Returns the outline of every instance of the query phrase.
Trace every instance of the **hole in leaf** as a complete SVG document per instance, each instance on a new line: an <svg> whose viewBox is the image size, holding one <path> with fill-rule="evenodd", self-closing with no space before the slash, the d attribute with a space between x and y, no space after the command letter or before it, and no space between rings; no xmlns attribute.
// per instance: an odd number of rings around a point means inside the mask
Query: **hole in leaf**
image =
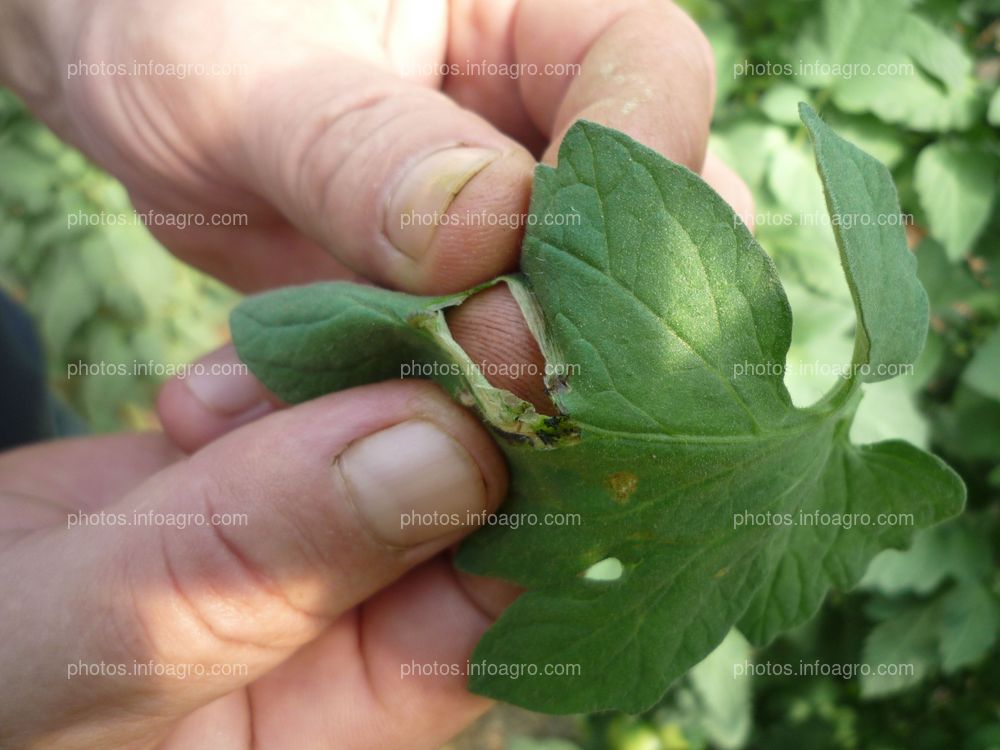
<svg viewBox="0 0 1000 750"><path fill-rule="evenodd" d="M588 580L599 581L614 581L620 579L624 569L622 563L616 558L610 557L602 560L590 566L583 574L584 578Z"/></svg>

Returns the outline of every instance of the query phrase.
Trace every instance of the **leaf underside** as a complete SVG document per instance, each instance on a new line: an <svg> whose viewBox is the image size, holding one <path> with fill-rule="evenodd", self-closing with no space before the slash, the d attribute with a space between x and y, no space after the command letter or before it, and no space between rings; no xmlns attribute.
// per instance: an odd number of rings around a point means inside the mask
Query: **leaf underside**
<svg viewBox="0 0 1000 750"><path fill-rule="evenodd" d="M527 590L483 637L473 655L473 691L538 711L568 713L610 709L638 712L657 702L671 682L709 653L735 624L758 645L813 616L830 587L851 588L877 551L907 545L915 531L958 513L965 499L962 481L940 460L902 441L853 446L847 435L863 381L883 380L918 356L927 330L927 302L899 224L833 223L858 318L853 374L810 409L793 407L782 373L791 333L791 312L772 263L731 208L697 176L613 129L578 121L563 139L557 168L537 168L520 275L503 279L519 301L554 376L546 382L561 417L546 417L469 369L469 358L451 338L441 312L477 291L430 299L338 282L283 290L248 299L232 314L233 337L241 356L264 383L287 401L300 401L350 386L398 376L401 361L455 365L440 382L495 430L510 467L512 488L496 522L466 540L456 560L463 570L515 582ZM831 212L873 215L900 212L891 180L883 165L834 134L810 109L803 108ZM611 581L583 576L590 567L609 557L621 562L621 575ZM903 522L874 523L879 514L905 514ZM795 523L752 521L766 513Z"/></svg>

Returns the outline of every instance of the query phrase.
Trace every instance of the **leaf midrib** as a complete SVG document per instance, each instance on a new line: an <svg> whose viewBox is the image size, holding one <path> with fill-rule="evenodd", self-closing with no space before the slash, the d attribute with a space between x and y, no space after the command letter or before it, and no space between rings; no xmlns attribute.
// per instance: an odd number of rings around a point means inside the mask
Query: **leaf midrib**
<svg viewBox="0 0 1000 750"><path fill-rule="evenodd" d="M746 433L738 435L724 435L649 433L637 433L602 427L574 419L573 423L580 428L581 434L589 431L609 438L673 444L708 444L719 445L752 443L786 439L819 428L829 420L835 421L842 417L847 405L842 405L833 410L809 414L809 410L795 409L793 413L809 417L787 428L766 431L761 433Z"/></svg>

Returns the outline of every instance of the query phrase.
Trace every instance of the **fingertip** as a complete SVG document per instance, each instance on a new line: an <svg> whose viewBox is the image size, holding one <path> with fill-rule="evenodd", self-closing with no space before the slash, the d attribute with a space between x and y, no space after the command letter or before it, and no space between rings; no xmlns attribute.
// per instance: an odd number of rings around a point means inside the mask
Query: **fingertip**
<svg viewBox="0 0 1000 750"><path fill-rule="evenodd" d="M702 177L730 206L752 233L754 229L755 205L753 197L749 188L739 175L710 150L706 156L705 163L702 172Z"/></svg>
<svg viewBox="0 0 1000 750"><path fill-rule="evenodd" d="M416 569L365 604L364 641L377 646L364 654L373 688L388 705L417 710L417 716L425 715L432 705L447 706L451 709L445 713L454 723L451 734L489 705L488 700L468 693L466 664L478 640L494 620L472 601L457 581L449 560L442 555ZM415 726L427 725L422 719Z"/></svg>
<svg viewBox="0 0 1000 750"><path fill-rule="evenodd" d="M201 414L191 414L191 403L182 383L173 377L162 385L156 398L155 409L164 432L171 442L186 453L193 453L203 443L200 426L202 422ZM199 426L199 429L190 429L191 425Z"/></svg>
<svg viewBox="0 0 1000 750"><path fill-rule="evenodd" d="M278 408L276 400L239 359L232 344L227 344L193 364L188 370L166 382L159 392L156 403L157 414L168 438L185 452L192 453L221 436Z"/></svg>
<svg viewBox="0 0 1000 750"><path fill-rule="evenodd" d="M256 409L234 416L221 415L211 411L195 399L182 381L174 379L164 384L156 399L156 411L164 432L172 444L187 454L195 453L203 447L226 434L275 410L276 406L263 402Z"/></svg>
<svg viewBox="0 0 1000 750"><path fill-rule="evenodd" d="M495 620L523 593L523 589L515 585L502 580L475 575L456 569L455 574L457 583L472 605L476 607L491 622Z"/></svg>
<svg viewBox="0 0 1000 750"><path fill-rule="evenodd" d="M400 253L391 275L395 283L410 291L428 293L447 293L456 292L515 269L518 265L524 224L529 205L535 161L524 149L515 149L491 156L447 201L447 205L428 206L421 212L415 212L411 205L393 198L386 219L386 235ZM399 223L420 223L420 227L407 227L410 231L400 231Z"/></svg>
<svg viewBox="0 0 1000 750"><path fill-rule="evenodd" d="M525 2L518 17L518 48L522 58L538 64L566 64L576 60L577 75L560 78L528 77L521 83L526 105L536 123L553 138L542 160L548 163L556 162L559 141L577 119L590 120L622 131L678 163L699 172L703 162L715 94L715 64L709 41L690 17L674 3L655 0L593 0L582 4L578 0L547 0L543 2ZM550 25L572 11L573 23L561 39L551 41L534 33L539 24Z"/></svg>

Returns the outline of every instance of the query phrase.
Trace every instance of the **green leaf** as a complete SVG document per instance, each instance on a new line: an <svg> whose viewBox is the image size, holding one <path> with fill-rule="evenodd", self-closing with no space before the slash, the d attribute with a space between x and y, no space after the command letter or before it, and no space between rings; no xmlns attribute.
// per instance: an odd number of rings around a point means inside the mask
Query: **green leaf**
<svg viewBox="0 0 1000 750"><path fill-rule="evenodd" d="M929 145L921 151L916 164L916 190L929 221L931 234L943 244L949 257L956 261L970 251L976 239L988 221L997 190L997 166L995 158L988 152L961 142L943 141Z"/></svg>
<svg viewBox="0 0 1000 750"><path fill-rule="evenodd" d="M989 540L984 530L986 526L981 519L970 518L966 515L950 522L915 534L912 546L905 550L887 550L878 555L871 563L860 585L864 589L877 591L887 595L914 594L927 595L949 579L957 581L976 580L989 574L991 567L991 554Z"/></svg>
<svg viewBox="0 0 1000 750"><path fill-rule="evenodd" d="M527 737L512 737L506 746L504 750L581 750L578 744L562 739L539 739Z"/></svg>
<svg viewBox="0 0 1000 750"><path fill-rule="evenodd" d="M961 482L941 461L899 440L854 447L847 438L862 382L886 379L885 367L908 364L918 356L927 324L927 303L899 227L841 226L836 234L858 315L854 373L809 409L795 408L781 379L793 322L771 261L725 202L696 175L614 130L579 121L562 141L557 168L538 167L522 258L523 277L505 278L550 367L545 381L560 417L541 417L527 404L489 385L449 335L442 311L475 292L428 299L337 283L282 291L246 300L232 315L233 338L242 357L272 391L292 402L371 380L399 377L401 364L436 366L436 378L493 427L510 466L511 490L497 521L465 541L457 563L468 572L511 580L527 589L481 640L472 658L474 691L537 710L561 714L612 708L638 712L657 702L669 684L714 649L736 622L758 643L813 616L829 587L852 587L879 549L905 546L914 532L959 512L965 493ZM900 211L887 172L881 165L839 139L806 109L830 206L868 216ZM908 513L908 523L843 523L844 514ZM802 526L748 521L749 515L769 513L808 518ZM588 577L595 564L609 560L619 576Z"/></svg>
<svg viewBox="0 0 1000 750"><path fill-rule="evenodd" d="M0 199L30 213L37 213L44 210L54 194L56 173L44 159L31 152L0 142Z"/></svg>
<svg viewBox="0 0 1000 750"><path fill-rule="evenodd" d="M663 745L657 732L647 723L636 723L621 728L616 731L610 731L608 736L610 750L662 750Z"/></svg>
<svg viewBox="0 0 1000 750"><path fill-rule="evenodd" d="M427 362L437 350L433 330L408 323L412 319L422 315L428 321L436 321L435 308L422 299L404 294L389 294L372 288L343 284L285 289L256 299L254 304L242 304L232 312L231 326L240 346L241 357L265 383L271 384L284 399L293 403L310 399L334 390L400 377L400 359ZM273 337L276 326L287 332L278 340ZM392 355L397 351L403 353L401 358Z"/></svg>
<svg viewBox="0 0 1000 750"><path fill-rule="evenodd" d="M963 372L962 381L965 385L994 400L1000 401L1000 326L997 326L979 348Z"/></svg>
<svg viewBox="0 0 1000 750"><path fill-rule="evenodd" d="M733 122L727 123L714 130L711 136L711 147L721 160L735 170L752 189L757 188L763 180L772 156L787 147L789 139L785 129L757 118L745 117Z"/></svg>
<svg viewBox="0 0 1000 750"><path fill-rule="evenodd" d="M51 353L62 352L72 338L88 320L94 316L99 306L99 290L80 273L78 257L60 253L40 276L29 292L28 307L39 320L42 337Z"/></svg>
<svg viewBox="0 0 1000 750"><path fill-rule="evenodd" d="M850 435L855 442L864 444L895 438L903 439L921 448L928 448L930 427L926 418L919 409L911 382L915 379L911 374L875 384L866 389L865 395L857 411Z"/></svg>
<svg viewBox="0 0 1000 750"><path fill-rule="evenodd" d="M908 250L902 226L898 198L887 167L832 132L807 105L802 105L802 117L814 141L817 164L824 185L835 234L859 321L854 362L865 366L864 381L875 382L894 376L895 372L886 373L894 367L915 362L925 342L929 315L927 297L916 275L916 259ZM888 287L885 280L890 276L900 283Z"/></svg>
<svg viewBox="0 0 1000 750"><path fill-rule="evenodd" d="M696 715L698 726L707 734L714 746L726 750L743 747L752 730L752 711L751 678L745 670L737 676L735 667L752 661L752 647L737 629L732 629L726 637L709 655L690 670L687 678L698 705Z"/></svg>
<svg viewBox="0 0 1000 750"><path fill-rule="evenodd" d="M948 315L957 303L967 304L983 292L981 287L962 265L954 263L949 259L942 244L930 237L925 237L914 250L918 258L918 276L926 290L930 301L932 314L937 316ZM986 295L992 298L995 294L987 290Z"/></svg>
<svg viewBox="0 0 1000 750"><path fill-rule="evenodd" d="M814 154L809 150L807 143L784 148L774 154L767 175L767 185L782 208L794 212L791 217L798 225L823 226L820 219L826 219L825 204L821 182L816 173Z"/></svg>
<svg viewBox="0 0 1000 750"><path fill-rule="evenodd" d="M783 125L798 126L799 122L797 115L798 102L809 100L809 93L801 87L784 81L778 81L766 90L760 101L760 108L771 121Z"/></svg>
<svg viewBox="0 0 1000 750"><path fill-rule="evenodd" d="M1000 462L1000 441L996 438L1000 431L1000 401L981 395L978 391L966 386L960 382L949 403L940 408L935 415L936 438L948 455L971 461Z"/></svg>
<svg viewBox="0 0 1000 750"><path fill-rule="evenodd" d="M989 106L987 115L987 119L990 124L995 126L1000 127L1000 87L992 95Z"/></svg>
<svg viewBox="0 0 1000 750"><path fill-rule="evenodd" d="M973 75L973 63L960 44L912 10L906 0L885 0L875 3L864 0L824 0L822 17L802 34L797 50L802 69L796 72L799 82L807 86L827 89L840 110L851 113L872 113L887 122L899 124L918 131L938 131L969 128L980 115L983 103Z"/></svg>
<svg viewBox="0 0 1000 750"><path fill-rule="evenodd" d="M863 660L869 667L868 674L861 675L861 695L867 698L878 698L897 693L921 682L935 667L938 661L938 608L915 603L895 612L893 616L875 627L866 640L863 653Z"/></svg>
<svg viewBox="0 0 1000 750"><path fill-rule="evenodd" d="M868 674L861 675L862 695L871 698L883 697L900 692L937 673L952 674L983 659L996 641L1000 620L1000 603L989 589L978 581L964 580L939 596L929 600L885 601L867 611L882 620L870 633L864 646L864 660L871 668Z"/></svg>
<svg viewBox="0 0 1000 750"><path fill-rule="evenodd" d="M570 431L562 431L563 420L538 415L531 406L503 390L492 387L452 338L444 320L443 309L459 304L481 288L437 298L424 298L353 284L336 282L281 290L249 299L234 309L231 315L232 336L246 365L271 389L289 403L305 401L336 390L403 377L432 377L446 386L455 397L467 405L476 405L489 424L512 440L544 445L558 438L571 438ZM504 280L520 295L520 281L512 278Z"/></svg>
<svg viewBox="0 0 1000 750"><path fill-rule="evenodd" d="M897 30L905 9L904 0L888 0L875 6L862 0L825 0L822 4L822 12L801 37L798 50L800 60L814 64L796 71L799 81L810 87L827 87L841 82L848 73L846 65L859 63L869 58L874 50L882 49Z"/></svg>
<svg viewBox="0 0 1000 750"><path fill-rule="evenodd" d="M898 128L885 123L870 115L855 115L844 113L832 109L825 117L829 125L835 129L837 133L870 154L892 170L907 154L907 145L905 137Z"/></svg>
<svg viewBox="0 0 1000 750"><path fill-rule="evenodd" d="M940 645L942 669L947 673L952 673L962 668L976 663L987 653L995 642L1000 625L1000 601L983 585L968 584L955 587L941 599L942 632Z"/></svg>
<svg viewBox="0 0 1000 750"><path fill-rule="evenodd" d="M22 254L26 243L27 229L24 221L11 217L4 217L0 223L0 267L5 268L15 261L18 255Z"/></svg>

